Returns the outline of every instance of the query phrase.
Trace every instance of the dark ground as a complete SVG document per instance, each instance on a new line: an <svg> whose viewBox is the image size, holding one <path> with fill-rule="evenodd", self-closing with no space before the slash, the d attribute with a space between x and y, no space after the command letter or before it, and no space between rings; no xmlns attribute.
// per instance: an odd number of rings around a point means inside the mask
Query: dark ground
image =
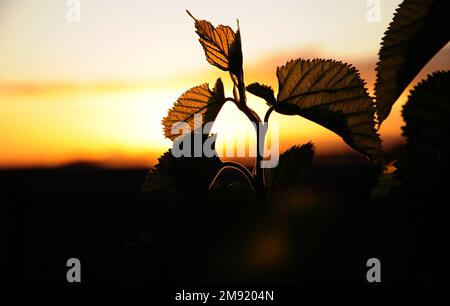
<svg viewBox="0 0 450 306"><path fill-rule="evenodd" d="M411 267L411 232L408 227L409 215L407 206L395 195L378 202L367 201L377 175L368 163L316 163L308 178L290 191L275 195L270 202L267 216L255 218L249 204L252 197L248 190L232 187L226 192L216 190L203 199L185 199L194 212L184 228L172 228L145 244L125 245L136 240L135 219L150 220L154 217L152 200L145 202L145 209L138 209L142 183L146 173L146 169L103 169L82 165L50 169L5 170L0 172L0 209L1 239L0 282L10 284L66 284L66 260L73 257L80 258L82 265L82 284L151 284L248 285L351 284L366 285L366 261L372 257L380 258L382 265L382 280L384 284L414 283L414 272ZM155 208L160 206L155 198Z"/></svg>

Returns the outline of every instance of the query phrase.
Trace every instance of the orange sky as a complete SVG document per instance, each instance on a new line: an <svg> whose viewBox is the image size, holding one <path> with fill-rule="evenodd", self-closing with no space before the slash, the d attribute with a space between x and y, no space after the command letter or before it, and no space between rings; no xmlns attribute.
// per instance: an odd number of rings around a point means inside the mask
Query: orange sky
<svg viewBox="0 0 450 306"><path fill-rule="evenodd" d="M249 12L250 4L230 1L237 6L234 11L224 7L217 13L223 2L186 1L183 5L170 1L155 11L148 1L133 0L126 6L103 1L82 1L82 20L80 24L69 24L64 20L66 7L51 1L39 1L21 0L14 4L0 4L0 167L57 165L77 161L87 161L117 166L150 166L172 143L163 137L161 120L178 96L191 87L207 82L212 84L219 75L230 89L229 77L206 63L201 48L196 40L192 20L183 12L186 7L198 16L210 19L215 24L219 22L234 24L235 17L239 17L243 36L246 84L257 81L271 85L277 90L275 68L292 58L333 58L351 63L358 68L372 91L374 80L377 49L385 28L392 17L395 3L383 5L381 23L367 23L365 1L343 1L339 6L323 0L316 3L298 1L296 8L288 1L278 1L278 12L272 9L273 4L262 1L258 9ZM274 113L270 122L280 125L281 150L295 144L301 144L311 140L315 143L319 154L343 152L349 149L341 139L325 129L300 117L286 117ZM233 105L226 104L212 129L219 134L217 144L219 148L233 133L245 131L252 135L252 127ZM396 105L393 112L380 130L385 144L388 148L400 141L401 120L400 109L406 93ZM449 68L450 50L447 45L429 64L419 78L436 69ZM262 116L267 108L262 101L249 95L249 104ZM260 26L261 16L266 16L265 27ZM307 27L302 22L313 23L317 28ZM296 18L293 9L304 19Z"/></svg>

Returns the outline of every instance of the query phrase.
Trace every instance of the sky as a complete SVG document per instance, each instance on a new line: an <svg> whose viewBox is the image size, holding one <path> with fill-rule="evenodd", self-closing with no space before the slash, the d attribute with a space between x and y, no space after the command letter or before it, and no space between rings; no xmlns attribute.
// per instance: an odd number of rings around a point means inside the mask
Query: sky
<svg viewBox="0 0 450 306"><path fill-rule="evenodd" d="M277 89L275 72L276 68L292 58L331 58L352 63L366 80L370 92L373 88L377 55L382 37L400 0L380 0L380 21L370 23L367 17L369 0L266 1L213 1L209 0L173 1L128 0L124 1L80 0L80 22L68 22L67 15L70 8L67 0L0 0L0 167L57 165L77 161L86 161L119 166L153 164L158 156L170 147L171 141L163 137L161 120L178 96L191 87L207 82L212 85L217 77L223 77L226 86L230 88L229 76L207 63L195 33L192 19L184 12L188 8L198 19L206 19L215 24L226 24L235 28L238 18L242 35L246 84L257 81L267 83ZM279 125L282 149L312 140L320 154L346 152L348 148L341 139L323 128L304 119L274 115L270 122ZM252 133L250 125L234 106L227 104L219 116L213 130L219 134L218 145L244 130ZM381 130L385 145L389 147L401 141L401 103L406 98L404 94ZM450 66L448 46L426 67L421 76L443 65ZM267 107L259 99L251 98L248 103L262 115Z"/></svg>

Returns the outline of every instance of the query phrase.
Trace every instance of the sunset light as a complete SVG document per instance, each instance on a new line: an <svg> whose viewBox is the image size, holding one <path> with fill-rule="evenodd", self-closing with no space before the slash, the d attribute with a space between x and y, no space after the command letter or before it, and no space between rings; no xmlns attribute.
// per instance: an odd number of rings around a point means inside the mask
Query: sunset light
<svg viewBox="0 0 450 306"><path fill-rule="evenodd" d="M366 80L369 91L373 91L377 50L383 33L399 1L383 2L381 22L367 23L365 1L341 1L337 4L326 1L307 2L276 1L283 13L271 8L276 3L247 1L236 5L242 9L231 13L227 7L210 6L202 1L167 2L156 11L149 8L145 1L131 1L121 4L109 1L88 1L84 7L81 23L68 23L65 19L65 1L53 2L19 1L14 3L3 4L0 26L0 167L39 165L47 166L83 161L115 166L148 166L154 164L158 156L170 147L171 141L162 136L161 120L177 97L194 84L213 83L218 76L223 78L228 95L232 95L228 74L216 72L203 58L203 52L194 39L192 20L184 12L187 7L200 16L206 15L215 23L236 24L235 19L239 18L242 33L246 84L260 80L277 90L275 69L291 58L335 58L354 64ZM280 138L281 151L298 142L314 141L319 155L349 151L347 145L331 132L308 120L274 114L271 120L282 126ZM218 152L232 131L224 126L224 122L233 122L235 128L242 129L251 134L252 128L232 104L226 104L212 131L218 133ZM393 113L381 130L385 146L392 147L400 142L401 103L395 105ZM249 102L258 113L263 114L267 108L263 101L249 94ZM440 53L428 66L448 64L449 48ZM257 7L274 13L262 25ZM284 21L288 22L290 31L282 31Z"/></svg>
<svg viewBox="0 0 450 306"><path fill-rule="evenodd" d="M449 235L448 176L450 169L450 0L5 0L0 0L0 289L15 286L50 285L52 293L83 288L115 287L101 298L116 295L121 288L139 287L148 305L236 304L242 302L299 305L312 284L325 297L331 286L368 289L367 301L374 297L370 289L398 288L441 287L449 283Z"/></svg>

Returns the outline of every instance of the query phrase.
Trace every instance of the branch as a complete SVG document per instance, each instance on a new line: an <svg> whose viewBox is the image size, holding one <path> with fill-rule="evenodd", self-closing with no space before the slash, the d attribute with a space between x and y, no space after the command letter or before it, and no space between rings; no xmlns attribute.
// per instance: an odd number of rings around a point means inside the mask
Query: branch
<svg viewBox="0 0 450 306"><path fill-rule="evenodd" d="M264 123L268 123L269 119L270 116L273 111L275 110L276 106L277 105L272 105L267 111L264 118Z"/></svg>
<svg viewBox="0 0 450 306"><path fill-rule="evenodd" d="M234 98L228 97L226 99L225 97L225 102L232 102L236 104L237 105L238 105L238 101Z"/></svg>
<svg viewBox="0 0 450 306"><path fill-rule="evenodd" d="M212 187L218 179L222 172L226 169L233 169L237 171L243 175L247 180L249 184L254 191L256 190L256 187L254 179L252 175L247 168L240 164L235 162L233 162L227 161L229 162L224 162L222 167L218 172L214 178L209 186L208 190L211 190Z"/></svg>

